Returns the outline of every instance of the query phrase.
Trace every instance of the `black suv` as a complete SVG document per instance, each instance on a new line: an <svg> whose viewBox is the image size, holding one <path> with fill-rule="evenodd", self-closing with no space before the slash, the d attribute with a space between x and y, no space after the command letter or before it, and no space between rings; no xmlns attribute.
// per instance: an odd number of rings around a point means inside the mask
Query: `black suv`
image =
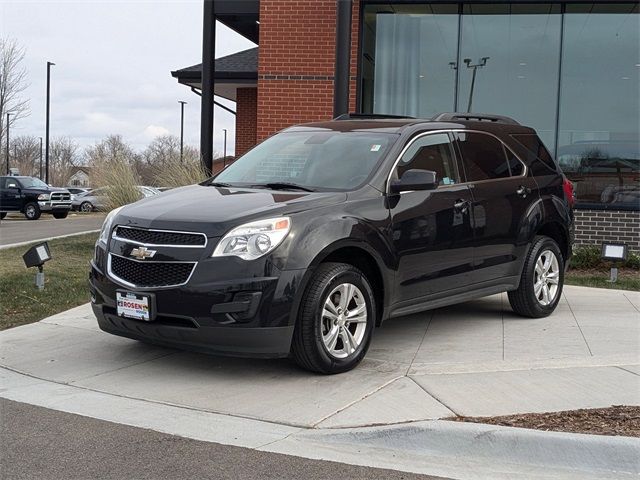
<svg viewBox="0 0 640 480"><path fill-rule="evenodd" d="M24 214L28 220L37 220L44 213L51 213L55 218L60 219L66 218L72 206L71 195L68 190L49 186L38 178L23 176L1 176L0 181L0 219L4 218L9 212L19 212Z"/></svg>
<svg viewBox="0 0 640 480"><path fill-rule="evenodd" d="M396 317L506 291L514 311L527 317L541 317L553 313L561 296L565 267L571 255L573 238L573 190L534 131L506 117L443 113L431 120L347 116L332 121L290 127L263 142L216 176L198 185L176 189L114 211L105 219L90 273L93 308L101 329L114 334L158 344L221 354L273 357L292 356L303 368L324 373L339 373L353 368L366 354L375 326Z"/></svg>

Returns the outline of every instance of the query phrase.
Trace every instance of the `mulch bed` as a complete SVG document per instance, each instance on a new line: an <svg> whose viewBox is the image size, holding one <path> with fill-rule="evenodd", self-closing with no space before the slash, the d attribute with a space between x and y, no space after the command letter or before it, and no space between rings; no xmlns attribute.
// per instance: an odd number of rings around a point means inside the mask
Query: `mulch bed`
<svg viewBox="0 0 640 480"><path fill-rule="evenodd" d="M549 413L527 414L493 417L454 417L447 419L453 421L479 423L542 430L616 436L640 437L640 406L613 406L608 408L590 409L583 409Z"/></svg>

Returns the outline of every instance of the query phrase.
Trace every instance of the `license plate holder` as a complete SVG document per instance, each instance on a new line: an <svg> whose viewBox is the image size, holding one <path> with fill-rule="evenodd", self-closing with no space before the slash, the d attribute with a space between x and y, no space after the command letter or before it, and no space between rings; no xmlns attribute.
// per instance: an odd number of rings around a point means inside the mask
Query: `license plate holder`
<svg viewBox="0 0 640 480"><path fill-rule="evenodd" d="M116 311L118 316L126 318L149 322L154 319L154 297L150 294L141 294L128 291L116 291Z"/></svg>

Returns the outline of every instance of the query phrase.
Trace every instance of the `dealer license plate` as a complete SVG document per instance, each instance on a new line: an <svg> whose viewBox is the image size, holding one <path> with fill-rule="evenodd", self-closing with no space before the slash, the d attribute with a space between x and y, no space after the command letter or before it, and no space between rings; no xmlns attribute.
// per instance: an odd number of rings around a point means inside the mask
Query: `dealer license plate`
<svg viewBox="0 0 640 480"><path fill-rule="evenodd" d="M118 316L119 316L146 321L150 321L150 304L149 297L145 295L141 295L129 292L116 292L117 312Z"/></svg>

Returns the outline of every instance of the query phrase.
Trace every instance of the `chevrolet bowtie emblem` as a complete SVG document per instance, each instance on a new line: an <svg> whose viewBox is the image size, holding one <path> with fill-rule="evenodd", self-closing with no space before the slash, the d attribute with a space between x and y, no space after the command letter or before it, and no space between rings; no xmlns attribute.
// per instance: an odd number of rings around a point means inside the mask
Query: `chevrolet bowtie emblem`
<svg viewBox="0 0 640 480"><path fill-rule="evenodd" d="M156 250L149 250L145 247L137 247L139 248L135 248L131 251L130 256L134 257L140 260L151 258L156 254Z"/></svg>

